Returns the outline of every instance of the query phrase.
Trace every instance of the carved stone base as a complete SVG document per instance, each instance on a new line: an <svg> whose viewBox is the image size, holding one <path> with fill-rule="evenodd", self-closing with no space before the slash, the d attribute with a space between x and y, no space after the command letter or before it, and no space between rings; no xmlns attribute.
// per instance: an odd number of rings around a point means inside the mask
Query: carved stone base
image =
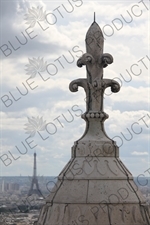
<svg viewBox="0 0 150 225"><path fill-rule="evenodd" d="M35 224L40 225L148 225L149 223L149 219L148 212L144 206L143 205L131 204L55 204L51 205L50 203L47 203L43 208L40 215L38 222Z"/></svg>
<svg viewBox="0 0 150 225"><path fill-rule="evenodd" d="M40 215L37 225L150 225L150 215L146 206L145 200L135 184L132 175L118 157L84 157L80 157L72 158L59 175L58 180L50 195L47 197L46 204L42 209Z"/></svg>

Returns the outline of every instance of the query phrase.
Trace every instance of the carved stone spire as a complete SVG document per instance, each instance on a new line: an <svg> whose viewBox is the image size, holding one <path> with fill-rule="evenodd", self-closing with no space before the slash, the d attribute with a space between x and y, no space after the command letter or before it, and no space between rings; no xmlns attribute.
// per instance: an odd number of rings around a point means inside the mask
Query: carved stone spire
<svg viewBox="0 0 150 225"><path fill-rule="evenodd" d="M83 87L85 89L87 102L87 112L99 112L103 113L103 96L104 92L107 87L111 87L112 92L117 92L121 89L119 83L113 80L109 79L103 79L103 69L113 62L113 57L109 54L107 53L103 54L104 37L100 28L96 22L93 22L87 33L85 41L86 43L86 47L87 53L83 54L83 55L77 62L77 66L81 68L84 64L86 66L87 74L87 79L79 79L72 82L71 82L70 86L70 90L73 92L77 91L79 86Z"/></svg>
<svg viewBox="0 0 150 225"><path fill-rule="evenodd" d="M109 155L116 156L117 148L113 140L110 139L105 132L104 127L104 121L109 117L103 110L103 104L104 92L107 87L111 87L111 91L115 93L119 91L120 87L119 83L111 79L103 79L103 69L113 62L113 57L107 53L103 53L104 39L102 32L98 24L94 21L87 32L85 41L86 43L86 49L87 53L83 54L83 55L77 62L78 67L86 66L87 75L87 79L78 79L71 82L69 86L70 91L74 92L78 91L79 86L84 88L86 95L86 112L81 116L86 122L86 128L85 132L83 136L80 140L80 144L85 144L85 141L91 144L97 144L101 149L101 154L104 156L111 156ZM76 151L75 155L80 155L80 148L78 144L78 149L73 151ZM85 156L89 155L88 147L84 155ZM95 157L95 152L90 155ZM83 152L82 146L81 151ZM95 150L93 147L93 151Z"/></svg>
<svg viewBox="0 0 150 225"><path fill-rule="evenodd" d="M72 92L77 92L79 86L84 88L86 95L86 112L81 116L86 122L86 127L85 132L81 138L75 142L72 148L72 156L70 160L58 177L58 181L46 201L46 205L41 210L37 225L117 225L150 225L150 216L146 205L145 200L134 183L132 175L121 161L119 158L119 149L115 142L108 137L104 129L104 121L109 117L103 110L103 98L104 92L107 87L110 87L112 92L118 92L120 88L119 84L113 80L103 78L103 69L113 62L113 57L107 53L103 53L104 38L100 28L94 20L86 35L86 52L77 62L78 67L86 66L87 75L87 79L78 79L71 82L69 87Z"/></svg>

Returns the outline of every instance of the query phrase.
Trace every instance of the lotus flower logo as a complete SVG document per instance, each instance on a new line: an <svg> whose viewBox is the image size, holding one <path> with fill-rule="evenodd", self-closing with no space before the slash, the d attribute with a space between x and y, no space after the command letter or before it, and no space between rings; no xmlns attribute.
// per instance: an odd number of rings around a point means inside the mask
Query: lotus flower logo
<svg viewBox="0 0 150 225"><path fill-rule="evenodd" d="M24 125L27 127L23 129L28 130L24 133L30 134L30 137L33 137L36 133L37 131L41 131L45 130L46 125L46 121L43 121L43 120L42 116L41 118L37 117L38 118L34 117L30 118L28 116L28 123Z"/></svg>
<svg viewBox="0 0 150 225"><path fill-rule="evenodd" d="M36 58L30 59L28 57L29 62L30 63L26 65L27 69L24 69L28 72L25 74L30 75L31 78L34 78L35 77L37 73L42 72L44 72L45 71L47 66L47 62L44 62L43 58L39 59L41 58L39 56L36 60Z"/></svg>
<svg viewBox="0 0 150 225"><path fill-rule="evenodd" d="M36 8L32 7L32 9L29 8L28 11L30 13L26 14L25 15L25 20L27 21L26 24L30 24L30 27L33 28L35 26L36 22L43 21L45 20L46 12L47 11L43 11L43 7L39 8L39 6Z"/></svg>

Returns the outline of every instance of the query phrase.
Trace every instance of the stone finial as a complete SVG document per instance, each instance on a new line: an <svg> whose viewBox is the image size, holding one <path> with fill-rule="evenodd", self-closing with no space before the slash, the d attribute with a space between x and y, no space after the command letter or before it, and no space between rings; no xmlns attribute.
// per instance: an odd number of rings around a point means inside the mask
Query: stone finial
<svg viewBox="0 0 150 225"><path fill-rule="evenodd" d="M77 66L81 68L84 64L86 67L87 75L87 79L78 79L71 82L69 87L70 91L74 92L78 91L79 86L83 87L86 93L86 104L87 108L85 116L89 113L103 113L106 120L107 116L103 111L103 98L104 92L107 87L111 87L111 91L115 93L119 91L120 87L119 83L111 79L103 79L103 69L113 62L113 58L110 54L106 53L103 53L104 38L101 30L98 24L94 21L87 32L85 41L86 43L86 49L87 53L83 54L81 58L77 61Z"/></svg>
<svg viewBox="0 0 150 225"><path fill-rule="evenodd" d="M86 112L81 116L86 122L86 128L84 134L75 144L73 148L73 154L78 156L83 155L88 155L94 156L97 146L96 148L95 144L101 147L101 156L114 156L120 154L115 142L108 137L105 131L104 126L104 122L109 116L103 110L103 104L104 92L107 87L111 87L111 91L115 93L119 91L120 87L119 83L111 79L103 79L103 69L113 62L113 57L107 53L103 53L104 39L102 32L98 24L96 23L94 17L94 21L91 25L86 35L85 44L86 42L86 49L87 53L83 54L81 58L77 62L78 67L86 66L87 78L85 79L80 78L71 82L69 87L70 91L74 92L78 91L78 87L80 86L84 88L86 95ZM86 143L87 147L90 143L93 147L93 151L91 152L88 151L86 147L84 154L83 153L83 147Z"/></svg>

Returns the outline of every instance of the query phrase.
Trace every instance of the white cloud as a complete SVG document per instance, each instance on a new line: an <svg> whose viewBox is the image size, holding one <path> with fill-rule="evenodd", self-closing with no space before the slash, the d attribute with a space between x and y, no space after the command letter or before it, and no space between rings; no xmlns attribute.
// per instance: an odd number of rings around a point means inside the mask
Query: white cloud
<svg viewBox="0 0 150 225"><path fill-rule="evenodd" d="M119 93L114 96L112 93L111 97L110 95L111 101L120 102L131 102L129 103L146 102L146 104L149 100L149 94L148 96L149 91L149 87L137 87L139 88L135 87L129 86L127 87L122 87Z"/></svg>
<svg viewBox="0 0 150 225"><path fill-rule="evenodd" d="M139 156L149 155L149 153L147 152L139 152L135 151L130 154L134 155Z"/></svg>

